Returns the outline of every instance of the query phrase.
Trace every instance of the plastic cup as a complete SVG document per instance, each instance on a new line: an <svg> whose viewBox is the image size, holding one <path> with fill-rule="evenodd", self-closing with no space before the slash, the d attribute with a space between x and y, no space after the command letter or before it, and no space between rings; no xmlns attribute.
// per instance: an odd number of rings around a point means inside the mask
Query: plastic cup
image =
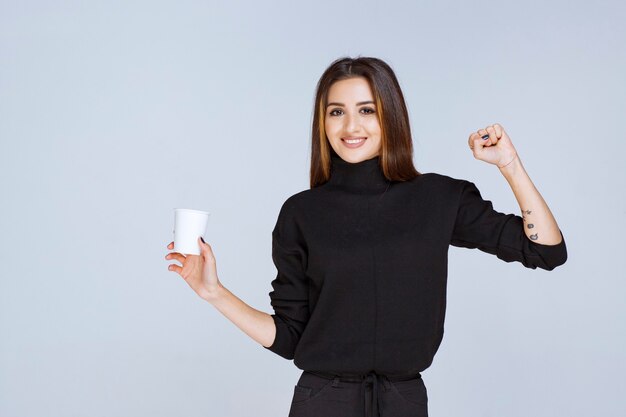
<svg viewBox="0 0 626 417"><path fill-rule="evenodd" d="M174 208L175 214L174 241L174 251L186 255L200 255L201 251L198 241L199 236L204 237L207 227L210 213L203 211L190 209Z"/></svg>

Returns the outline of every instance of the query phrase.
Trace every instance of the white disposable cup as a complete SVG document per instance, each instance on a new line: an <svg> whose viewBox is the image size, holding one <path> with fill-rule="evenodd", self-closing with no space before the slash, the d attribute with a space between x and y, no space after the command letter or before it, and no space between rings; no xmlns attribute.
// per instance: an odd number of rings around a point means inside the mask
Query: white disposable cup
<svg viewBox="0 0 626 417"><path fill-rule="evenodd" d="M176 208L175 213L174 242L174 251L183 254L187 254L200 255L201 251L198 242L198 238L205 235L210 214L211 213L203 211L190 209Z"/></svg>

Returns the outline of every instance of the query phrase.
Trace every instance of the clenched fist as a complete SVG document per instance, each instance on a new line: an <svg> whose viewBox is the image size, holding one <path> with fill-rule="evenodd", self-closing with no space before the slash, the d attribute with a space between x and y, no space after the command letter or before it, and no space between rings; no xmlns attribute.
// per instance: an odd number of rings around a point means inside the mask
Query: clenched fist
<svg viewBox="0 0 626 417"><path fill-rule="evenodd" d="M472 133L469 137L468 143L470 148L473 152L474 158L496 165L500 168L503 168L518 157L517 153L509 137L500 124L496 123L485 128Z"/></svg>

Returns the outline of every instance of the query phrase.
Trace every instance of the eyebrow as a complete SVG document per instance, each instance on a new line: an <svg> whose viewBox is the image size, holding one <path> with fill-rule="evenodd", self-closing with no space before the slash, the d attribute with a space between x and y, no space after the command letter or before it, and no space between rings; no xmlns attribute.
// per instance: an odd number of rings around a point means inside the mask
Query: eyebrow
<svg viewBox="0 0 626 417"><path fill-rule="evenodd" d="M367 104L376 104L372 101L362 101L364 102L360 102L356 103L357 106ZM326 108L327 107L334 105L341 106L346 106L342 103L334 102L330 102L332 103L327 104Z"/></svg>

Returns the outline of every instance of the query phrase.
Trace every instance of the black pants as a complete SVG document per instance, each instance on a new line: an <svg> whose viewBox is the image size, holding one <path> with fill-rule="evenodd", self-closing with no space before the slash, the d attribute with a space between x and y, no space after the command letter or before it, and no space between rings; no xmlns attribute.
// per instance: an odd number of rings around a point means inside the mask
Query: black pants
<svg viewBox="0 0 626 417"><path fill-rule="evenodd" d="M428 417L427 402L427 391L420 374L401 378L387 377L383 375L371 373L366 375L349 377L303 371L295 387L289 417L421 417Z"/></svg>

